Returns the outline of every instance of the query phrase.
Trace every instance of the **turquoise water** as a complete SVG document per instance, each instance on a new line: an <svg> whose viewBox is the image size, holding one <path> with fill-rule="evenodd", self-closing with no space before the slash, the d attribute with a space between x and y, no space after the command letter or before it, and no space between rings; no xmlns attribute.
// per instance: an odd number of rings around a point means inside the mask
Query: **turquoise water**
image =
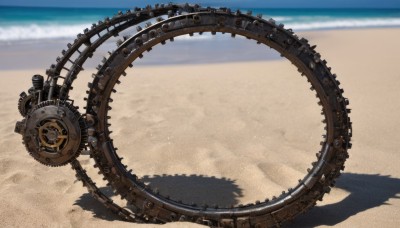
<svg viewBox="0 0 400 228"><path fill-rule="evenodd" d="M124 11L128 9L99 9L77 8L60 8L0 7L0 41L26 40L50 38L68 38L73 37L91 24L114 14L120 10ZM400 9L244 9L243 11L251 10L255 14L262 14L264 18L274 18L277 22L285 24L286 28L291 28L296 31L303 30L335 29L348 28L379 27L400 27Z"/></svg>

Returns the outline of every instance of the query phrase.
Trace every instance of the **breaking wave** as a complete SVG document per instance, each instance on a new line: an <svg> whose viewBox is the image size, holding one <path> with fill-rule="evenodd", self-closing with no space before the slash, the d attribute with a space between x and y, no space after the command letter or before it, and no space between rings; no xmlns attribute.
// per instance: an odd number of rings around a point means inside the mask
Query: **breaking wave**
<svg viewBox="0 0 400 228"><path fill-rule="evenodd" d="M373 18L375 19L340 19L329 21L317 21L313 22L301 23L292 22L285 25L287 28L291 28L297 30L313 30L324 29L347 28L355 28L378 27L396 27L400 26L400 18L389 18L379 19Z"/></svg>
<svg viewBox="0 0 400 228"><path fill-rule="evenodd" d="M0 41L26 40L38 39L57 38L67 38L76 37L77 34L82 32L84 28L88 27L88 24L65 25L42 25L32 24L30 25L22 25L8 26L0 27Z"/></svg>
<svg viewBox="0 0 400 228"><path fill-rule="evenodd" d="M28 25L0 26L0 41L32 40L41 39L68 38L74 38L78 33L82 33L83 29L90 26L90 24L59 25L55 24L38 25L37 24L32 24ZM280 22L284 23L286 28L291 28L295 30L312 30L350 28L382 27L400 27L400 18L364 18L356 19L348 18L344 19L334 18L322 20L312 20L302 21L300 18L297 22L296 18L287 18L278 16L274 18L278 23ZM205 35L202 39L211 37Z"/></svg>

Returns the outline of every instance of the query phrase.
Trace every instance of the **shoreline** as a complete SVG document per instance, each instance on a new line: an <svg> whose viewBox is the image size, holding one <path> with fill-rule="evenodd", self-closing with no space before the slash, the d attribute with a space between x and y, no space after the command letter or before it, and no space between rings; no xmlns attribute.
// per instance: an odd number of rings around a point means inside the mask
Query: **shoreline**
<svg viewBox="0 0 400 228"><path fill-rule="evenodd" d="M149 53L145 53L145 57L136 61L138 66L149 66L191 64L209 64L218 63L241 62L280 60L279 54L272 50L262 50L253 42L241 37L235 39L231 39L228 34L213 36L206 34L202 36L196 35L192 38L186 37L178 38L171 45L168 41L166 46L156 45L153 51ZM46 69L55 62L56 57L61 55L61 50L66 49L66 45L74 39L53 39L22 41L17 41L7 44L0 42L0 49L2 49L0 56L1 61L0 66L0 70L20 70L36 68L39 69ZM315 37L327 36L337 33L346 33L363 32L370 33L392 31L390 32L400 31L400 28L359 28L355 29L349 29L304 31L296 32L299 36L311 40ZM83 68L94 68L101 63L102 56L108 56L107 52L116 48L115 43L117 39L112 39L97 50L94 57L86 62Z"/></svg>

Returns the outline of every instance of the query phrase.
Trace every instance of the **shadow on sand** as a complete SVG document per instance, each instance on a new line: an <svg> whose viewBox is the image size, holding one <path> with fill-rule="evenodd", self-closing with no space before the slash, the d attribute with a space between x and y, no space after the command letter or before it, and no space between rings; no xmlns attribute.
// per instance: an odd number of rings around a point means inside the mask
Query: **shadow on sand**
<svg viewBox="0 0 400 228"><path fill-rule="evenodd" d="M392 198L399 198L400 190L400 179L394 178L388 176L365 174L343 173L337 182L336 187L344 190L350 193L346 198L339 202L332 204L316 207L310 211L298 217L285 227L313 227L321 225L325 225L332 226L344 221L350 217L367 210L383 205L388 204L385 202ZM329 195L324 196L329 198Z"/></svg>
<svg viewBox="0 0 400 228"><path fill-rule="evenodd" d="M192 175L188 176L184 175L157 175L153 176L145 176L141 179L146 183L149 184L152 189L158 189L161 195L166 196L170 196L171 199L176 200L180 200L187 204L193 204L202 205L206 204L211 206L216 204L220 206L229 206L238 204L238 199L243 196L242 191L237 184L236 185L234 180L223 178L210 177L199 175Z"/></svg>
<svg viewBox="0 0 400 228"><path fill-rule="evenodd" d="M169 197L174 200L180 200L187 204L193 204L202 205L206 204L210 206L216 205L227 206L238 204L238 199L243 196L241 190L234 180L223 178L210 177L199 175L167 175L146 176L142 177L142 181L150 185L151 189L158 189L161 195ZM95 217L111 221L114 220L120 220L120 218L107 209L100 203L92 197L89 193L85 193L74 203L86 211L91 211ZM115 195L110 187L101 187L100 189L106 196L111 197Z"/></svg>
<svg viewBox="0 0 400 228"><path fill-rule="evenodd" d="M341 201L336 203L322 206L318 206L305 214L298 217L288 225L286 222L286 227L313 227L321 225L333 226L343 221L352 216L369 209L383 205L391 198L399 198L400 190L400 179L394 178L387 176L366 174L344 173L338 180L336 187L349 192L349 195ZM216 203L219 205L228 205L237 204L242 194L242 190L231 180L223 178L208 177L195 175L188 176L182 175L163 175L161 176L144 176L143 181L158 189L162 195L168 195L173 199L179 199L186 203L208 204L210 206ZM92 212L95 217L111 221L120 219L100 203L93 199L89 193L85 193L74 203L83 209ZM108 187L104 187L99 189L108 196L112 196L114 192Z"/></svg>
<svg viewBox="0 0 400 228"><path fill-rule="evenodd" d="M92 212L94 216L94 217L109 221L119 220L123 220L117 215L116 215L105 207L105 206L94 198L92 197L90 193L84 193L83 195L79 197L79 199L73 204L79 206L84 210ZM115 195L112 190L111 187L99 187L100 191L106 195L107 197L111 197Z"/></svg>

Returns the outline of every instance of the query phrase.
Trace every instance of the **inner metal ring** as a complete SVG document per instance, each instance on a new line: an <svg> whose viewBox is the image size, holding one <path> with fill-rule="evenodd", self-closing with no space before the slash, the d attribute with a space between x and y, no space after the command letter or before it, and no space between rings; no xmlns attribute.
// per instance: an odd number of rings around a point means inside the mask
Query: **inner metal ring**
<svg viewBox="0 0 400 228"><path fill-rule="evenodd" d="M59 147L68 140L68 136L62 132L66 132L65 126L64 128L61 123L54 119L50 119L52 120L46 120L49 121L44 124L38 129L39 135L40 143L46 147L52 148L56 148L57 150L61 149Z"/></svg>

